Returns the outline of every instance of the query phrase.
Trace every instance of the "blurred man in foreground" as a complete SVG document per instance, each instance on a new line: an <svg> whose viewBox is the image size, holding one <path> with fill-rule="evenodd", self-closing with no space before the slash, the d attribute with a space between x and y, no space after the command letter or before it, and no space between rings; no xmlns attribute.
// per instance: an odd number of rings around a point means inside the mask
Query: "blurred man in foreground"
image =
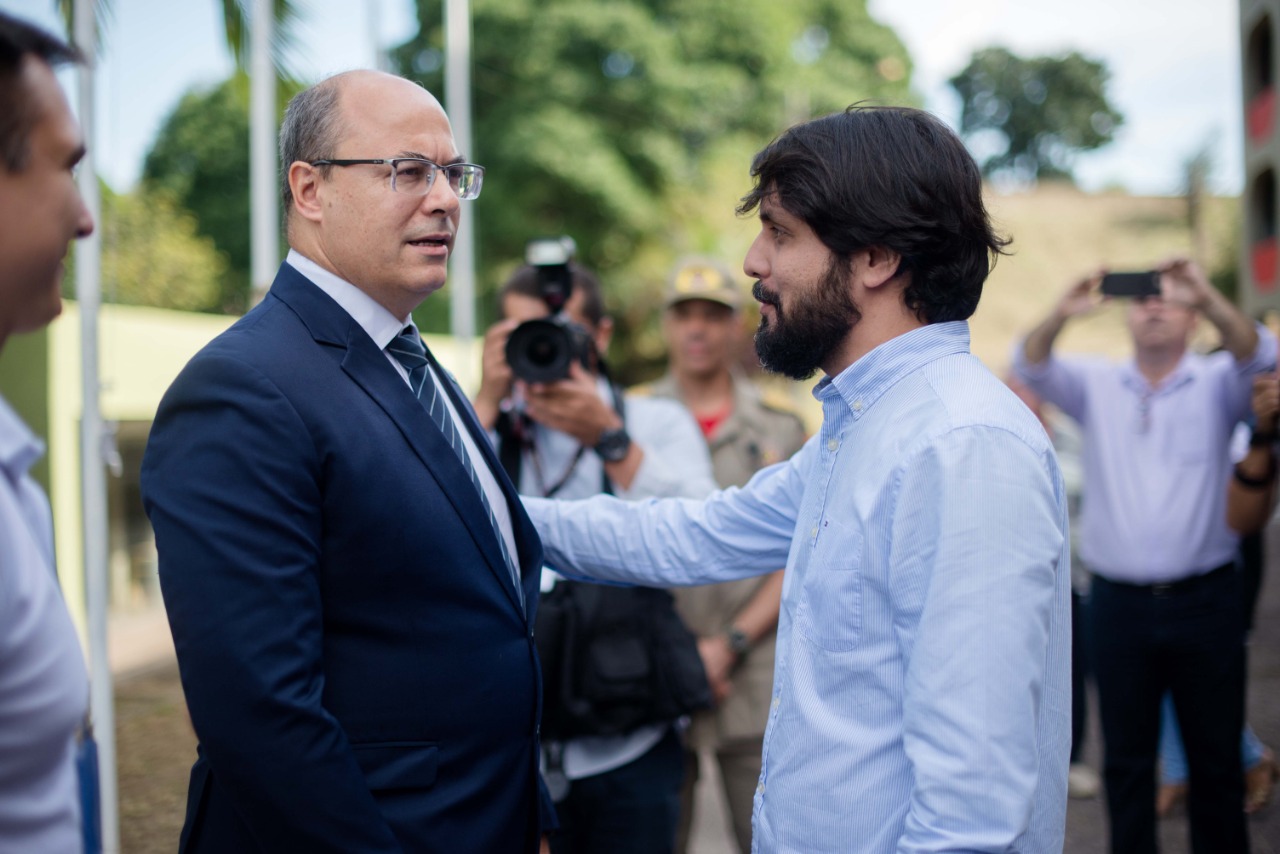
<svg viewBox="0 0 1280 854"><path fill-rule="evenodd" d="M47 498L28 472L45 447L0 396L0 852L71 852L83 849L81 810L76 769L76 739L88 704L88 682L79 642L59 589L54 564L51 514ZM61 311L60 288L69 241L91 234L94 223L80 196L74 172L85 151L84 140L54 73L55 66L78 61L79 55L60 40L0 12L0 349L12 335L31 332L49 324Z"/></svg>

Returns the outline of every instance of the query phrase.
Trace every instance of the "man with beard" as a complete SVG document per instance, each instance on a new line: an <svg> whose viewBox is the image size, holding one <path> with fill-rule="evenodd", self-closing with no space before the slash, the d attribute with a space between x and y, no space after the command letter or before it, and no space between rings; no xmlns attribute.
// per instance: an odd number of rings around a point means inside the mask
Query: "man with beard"
<svg viewBox="0 0 1280 854"><path fill-rule="evenodd" d="M968 326L993 258L1007 242L994 233L982 202L980 173L956 136L934 117L914 109L856 107L789 129L754 158L754 186L739 209L758 212L761 228L744 261L763 314L756 347L766 368L799 379L825 371L814 393L824 408L822 429L791 459L762 470L742 489L729 488L705 499L625 503L603 496L580 502L525 500L554 566L565 572L643 584L680 585L725 581L786 567L773 692L755 801L753 850L770 852L1051 851L1063 848L1070 716L1069 569L1065 489L1051 445L1031 412L969 352Z"/></svg>
<svg viewBox="0 0 1280 854"><path fill-rule="evenodd" d="M1249 417L1252 377L1275 365L1276 340L1215 290L1195 263L1176 259L1160 266L1160 294L1132 299L1126 311L1135 357L1125 364L1057 357L1053 347L1065 325L1092 312L1101 302L1102 272L1074 283L1015 352L1015 370L1025 383L1082 425L1086 491L1082 499L1081 556L1092 572L1090 627L1105 753L1104 772L1113 853L1152 854L1157 851L1155 824L1155 771L1162 695L1170 690L1184 738L1190 775L1188 799L1193 852L1247 852L1240 745L1244 716L1245 656L1239 575L1235 567L1238 538L1227 526L1225 503L1232 471L1228 448L1235 425ZM1224 349L1207 357L1188 352L1188 343L1201 313L1217 328ZM1257 485L1243 472L1235 473L1242 486ZM1254 440L1268 444L1275 437L1259 433Z"/></svg>

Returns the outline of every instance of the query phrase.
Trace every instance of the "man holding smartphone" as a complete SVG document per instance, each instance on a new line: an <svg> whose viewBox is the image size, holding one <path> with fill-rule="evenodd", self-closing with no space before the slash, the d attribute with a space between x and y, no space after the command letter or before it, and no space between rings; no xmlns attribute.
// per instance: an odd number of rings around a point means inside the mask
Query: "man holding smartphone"
<svg viewBox="0 0 1280 854"><path fill-rule="evenodd" d="M1161 696L1171 691L1184 734L1191 774L1189 806L1193 852L1248 852L1238 746L1244 714L1245 659L1235 557L1238 539L1227 527L1224 504L1231 467L1227 449L1235 424L1248 417L1252 377L1275 365L1277 340L1215 290L1195 263L1180 258L1158 266L1159 294L1133 297L1126 312L1135 355L1128 364L1056 357L1053 346L1066 324L1089 313L1103 301L1103 271L1074 284L1016 350L1013 369L1024 383L1080 423L1084 434L1085 484L1080 541L1082 557L1093 573L1091 630L1096 656L1095 672L1105 746L1104 771L1113 853L1155 854L1155 772ZM1220 332L1223 351L1205 356L1188 351L1188 343L1201 314Z"/></svg>

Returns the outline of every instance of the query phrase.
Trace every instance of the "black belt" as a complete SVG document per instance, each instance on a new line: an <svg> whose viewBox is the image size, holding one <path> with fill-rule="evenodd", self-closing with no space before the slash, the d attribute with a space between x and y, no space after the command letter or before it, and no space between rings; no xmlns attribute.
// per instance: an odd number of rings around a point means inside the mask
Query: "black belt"
<svg viewBox="0 0 1280 854"><path fill-rule="evenodd" d="M1178 595L1191 592L1199 588L1226 577L1237 568L1234 560L1201 574L1173 581L1153 584L1136 584L1112 580L1099 575L1093 576L1095 580L1119 589L1158 597Z"/></svg>

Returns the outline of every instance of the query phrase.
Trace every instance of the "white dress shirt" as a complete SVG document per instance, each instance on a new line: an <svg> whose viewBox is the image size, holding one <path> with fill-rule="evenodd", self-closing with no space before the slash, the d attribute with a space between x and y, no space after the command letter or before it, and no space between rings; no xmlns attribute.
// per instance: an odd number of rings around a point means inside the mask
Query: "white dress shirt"
<svg viewBox="0 0 1280 854"><path fill-rule="evenodd" d="M47 499L27 471L42 454L44 447L0 396L0 854L25 854L29 852L77 852L82 850L81 815L75 756L77 734L88 707L88 679L81 648L54 573L51 515Z"/></svg>

